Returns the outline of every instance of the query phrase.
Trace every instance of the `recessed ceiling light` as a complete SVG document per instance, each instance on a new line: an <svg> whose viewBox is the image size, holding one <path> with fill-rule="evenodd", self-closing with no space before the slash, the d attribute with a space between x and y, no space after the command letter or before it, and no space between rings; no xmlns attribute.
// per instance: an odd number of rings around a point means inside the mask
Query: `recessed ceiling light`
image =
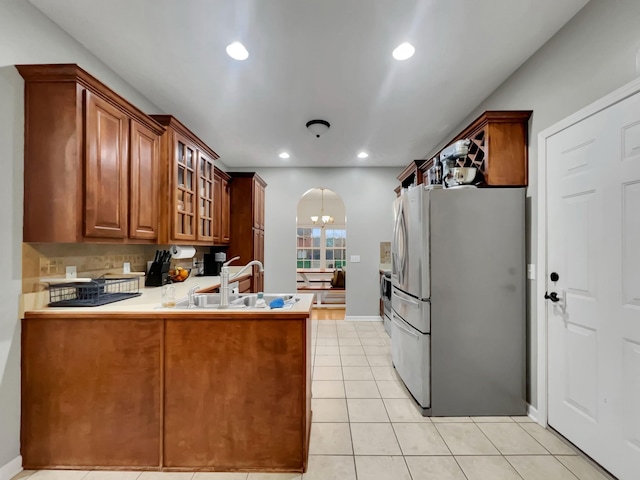
<svg viewBox="0 0 640 480"><path fill-rule="evenodd" d="M283 152L279 154L279 157L283 159L287 159L291 156L286 152Z"/></svg>
<svg viewBox="0 0 640 480"><path fill-rule="evenodd" d="M361 152L359 153L358 153L357 157L361 159L367 158L369 155L365 152Z"/></svg>
<svg viewBox="0 0 640 480"><path fill-rule="evenodd" d="M234 42L226 47L226 51L228 55L232 58L236 60L244 60L248 58L249 54L247 50L243 44L239 42Z"/></svg>
<svg viewBox="0 0 640 480"><path fill-rule="evenodd" d="M413 56L415 50L414 46L407 42L404 42L394 49L393 54L392 52L393 57L397 60L404 60L408 59Z"/></svg>

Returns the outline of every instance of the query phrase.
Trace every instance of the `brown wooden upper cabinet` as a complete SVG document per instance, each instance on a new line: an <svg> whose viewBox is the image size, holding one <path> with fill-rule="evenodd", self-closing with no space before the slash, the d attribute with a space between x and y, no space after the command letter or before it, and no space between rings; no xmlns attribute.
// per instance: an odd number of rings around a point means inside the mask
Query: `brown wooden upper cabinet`
<svg viewBox="0 0 640 480"><path fill-rule="evenodd" d="M240 259L233 264L242 265L254 260L259 260L264 263L265 191L266 183L256 172L230 172L231 179L231 214L233 218L231 225L231 242L227 254L227 259L240 255ZM251 290L254 292L264 291L264 282L263 273L259 272L256 266L253 270Z"/></svg>
<svg viewBox="0 0 640 480"><path fill-rule="evenodd" d="M230 181L231 177L223 171L215 167L214 174L214 214L213 241L214 245L226 245L230 243Z"/></svg>
<svg viewBox="0 0 640 480"><path fill-rule="evenodd" d="M83 242L110 242L153 243L157 241L158 221L152 205L157 203L158 143L163 127L75 64L54 65L21 65L16 67L25 80L24 241L68 243Z"/></svg>
<svg viewBox="0 0 640 480"><path fill-rule="evenodd" d="M102 237L125 238L128 234L127 224L128 194L128 142L129 120L127 114L89 91L85 91L85 146L85 210L84 233L86 237Z"/></svg>
<svg viewBox="0 0 640 480"><path fill-rule="evenodd" d="M172 115L151 115L155 120L167 129L161 138L160 155L164 181L160 183L167 186L166 191L161 196L161 210L160 243L170 243L196 245L212 245L214 241L214 222L215 218L214 205L214 162L219 156Z"/></svg>
<svg viewBox="0 0 640 480"><path fill-rule="evenodd" d="M398 188L398 193L401 188L407 188L411 186L422 184L424 180L423 172L420 167L427 161L423 159L421 160L415 160L408 164L403 170L396 178L400 181L400 185Z"/></svg>
<svg viewBox="0 0 640 480"><path fill-rule="evenodd" d="M229 244L231 240L231 179L223 176L221 179L222 205L221 210L221 244Z"/></svg>
<svg viewBox="0 0 640 480"><path fill-rule="evenodd" d="M199 203L197 240L213 243L214 235L214 219L215 215L214 194L214 161L203 152L199 152L199 157L198 161L199 171L198 183L199 193L198 197Z"/></svg>
<svg viewBox="0 0 640 480"><path fill-rule="evenodd" d="M159 168L159 136L148 128L133 119L131 123L130 166L131 183L129 205L129 238L156 240L158 235L159 204L158 206L160 173Z"/></svg>
<svg viewBox="0 0 640 480"><path fill-rule="evenodd" d="M261 178L259 177L253 179L253 185L254 210L255 214L254 221L254 228L264 230L265 226L265 185Z"/></svg>
<svg viewBox="0 0 640 480"><path fill-rule="evenodd" d="M468 157L458 160L457 166L476 167L480 173L476 178L483 180L482 186L528 186L528 124L532 111L486 111L446 144L448 146L459 140L469 139L471 143ZM440 155L442 149L428 159L412 161L398 177L402 184L396 189L396 193L400 194L400 188L413 184L422 184L427 177L426 172L433 164L436 157Z"/></svg>

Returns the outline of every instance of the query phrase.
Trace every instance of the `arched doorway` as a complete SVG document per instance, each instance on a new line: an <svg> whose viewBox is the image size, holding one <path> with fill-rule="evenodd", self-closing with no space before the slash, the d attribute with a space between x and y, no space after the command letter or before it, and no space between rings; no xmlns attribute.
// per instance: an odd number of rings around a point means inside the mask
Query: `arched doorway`
<svg viewBox="0 0 640 480"><path fill-rule="evenodd" d="M331 281L336 270L340 270L339 276L346 280L346 257L347 238L345 205L340 196L332 190L322 187L309 189L300 199L297 208L297 246L296 250L297 288L300 293L315 293L315 308L344 308L346 304L346 282L332 286Z"/></svg>

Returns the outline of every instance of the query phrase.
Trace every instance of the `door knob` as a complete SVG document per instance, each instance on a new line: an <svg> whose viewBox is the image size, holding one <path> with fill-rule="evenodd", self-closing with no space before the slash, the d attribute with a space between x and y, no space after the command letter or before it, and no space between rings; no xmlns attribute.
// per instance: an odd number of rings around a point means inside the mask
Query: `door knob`
<svg viewBox="0 0 640 480"><path fill-rule="evenodd" d="M556 303L560 301L560 299L555 291L550 293L545 292L545 294L544 298L550 300L554 303Z"/></svg>

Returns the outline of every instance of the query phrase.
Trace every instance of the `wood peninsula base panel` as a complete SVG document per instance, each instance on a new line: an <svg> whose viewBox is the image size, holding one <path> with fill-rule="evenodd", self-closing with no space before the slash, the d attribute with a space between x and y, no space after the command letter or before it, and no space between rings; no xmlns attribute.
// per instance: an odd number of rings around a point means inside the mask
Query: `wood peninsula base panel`
<svg viewBox="0 0 640 480"><path fill-rule="evenodd" d="M22 334L22 416L21 451L24 469L65 467L160 467L161 399L161 360L162 320L38 320L24 320Z"/></svg>
<svg viewBox="0 0 640 480"><path fill-rule="evenodd" d="M296 314L233 315L217 316L209 314L182 316L92 315L89 319L74 316L26 314L22 332L22 417L21 450L25 469L57 468L198 471L252 471L301 472L306 469L311 421L311 326L308 312Z"/></svg>
<svg viewBox="0 0 640 480"><path fill-rule="evenodd" d="M301 471L306 461L306 444L307 438L305 385L307 375L305 357L305 337L306 323L298 320L218 321L167 321L166 327L164 464L168 467L209 467L221 470Z"/></svg>

